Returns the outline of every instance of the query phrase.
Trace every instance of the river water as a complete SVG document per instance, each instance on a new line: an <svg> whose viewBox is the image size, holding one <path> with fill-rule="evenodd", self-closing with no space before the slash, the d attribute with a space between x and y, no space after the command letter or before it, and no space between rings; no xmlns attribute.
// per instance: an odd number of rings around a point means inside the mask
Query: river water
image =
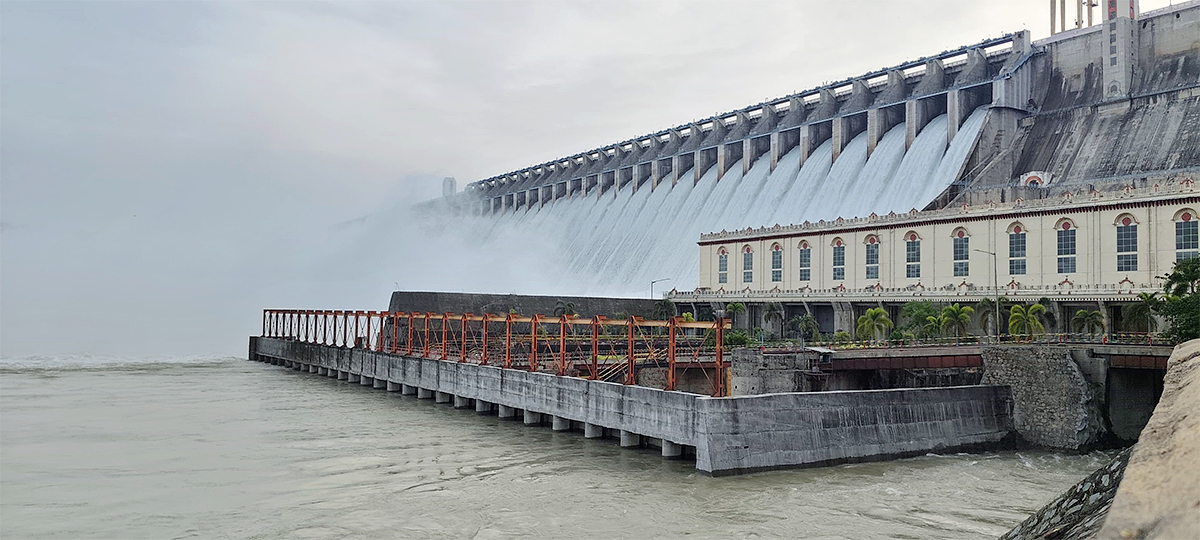
<svg viewBox="0 0 1200 540"><path fill-rule="evenodd" d="M1108 454L1069 455L1039 452L932 455L896 461L712 478L697 473L690 462L663 461L654 450L622 450L611 440L587 440L577 433L561 433L316 376L234 358L128 362L93 358L26 358L0 361L0 538L28 538L582 538L767 537L812 538L994 538L1112 457Z"/></svg>

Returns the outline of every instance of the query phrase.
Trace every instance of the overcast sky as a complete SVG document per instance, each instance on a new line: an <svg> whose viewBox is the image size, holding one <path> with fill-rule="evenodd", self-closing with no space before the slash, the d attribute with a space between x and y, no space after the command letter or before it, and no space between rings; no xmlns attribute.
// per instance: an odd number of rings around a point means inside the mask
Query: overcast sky
<svg viewBox="0 0 1200 540"><path fill-rule="evenodd" d="M0 3L0 353L5 356L84 354L112 355L245 354L245 336L258 331L262 307L386 309L387 294L405 274L396 268L393 280L358 271L351 256L335 261L321 239L332 224L438 194L443 175L466 182L615 142L1026 27L1039 39L1049 33L1045 0L955 1L631 2L308 3L290 2L4 2ZM1143 0L1143 11L1168 4Z"/></svg>

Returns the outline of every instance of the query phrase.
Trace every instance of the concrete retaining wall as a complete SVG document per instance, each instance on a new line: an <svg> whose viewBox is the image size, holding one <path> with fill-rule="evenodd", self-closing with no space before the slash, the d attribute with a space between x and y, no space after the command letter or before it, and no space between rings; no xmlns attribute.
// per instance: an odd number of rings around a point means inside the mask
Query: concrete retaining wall
<svg viewBox="0 0 1200 540"><path fill-rule="evenodd" d="M696 469L709 474L725 474L771 468L878 459L996 443L1011 431L1011 398L1007 387L970 387L780 394L719 398L554 375L316 345L255 336L250 343L250 358L280 363L303 370L321 372L374 387L399 384L447 396L557 417L561 426L566 420L588 424L584 431L602 428L662 440L664 456L677 457L680 445L695 448Z"/></svg>

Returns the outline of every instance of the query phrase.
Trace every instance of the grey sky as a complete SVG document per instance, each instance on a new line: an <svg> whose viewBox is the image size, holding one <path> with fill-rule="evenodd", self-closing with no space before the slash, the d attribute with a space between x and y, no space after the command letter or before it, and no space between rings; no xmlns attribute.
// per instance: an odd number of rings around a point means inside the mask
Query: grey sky
<svg viewBox="0 0 1200 540"><path fill-rule="evenodd" d="M436 195L442 175L465 182L628 138L1025 27L1043 38L1047 26L1045 1L838 1L814 2L386 3L2 2L0 8L0 352L5 356L39 354L240 354L264 307L384 308L393 280L382 279L322 240L333 223ZM1168 3L1143 1L1143 11Z"/></svg>

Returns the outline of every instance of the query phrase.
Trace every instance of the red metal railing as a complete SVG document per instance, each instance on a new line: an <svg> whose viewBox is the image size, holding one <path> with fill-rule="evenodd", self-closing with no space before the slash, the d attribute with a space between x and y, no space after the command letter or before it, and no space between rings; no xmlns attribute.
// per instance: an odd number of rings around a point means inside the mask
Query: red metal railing
<svg viewBox="0 0 1200 540"><path fill-rule="evenodd" d="M639 368L665 368L665 381L660 385L667 390L693 390L701 384L715 396L727 395L727 363L724 358L723 335L730 321L686 321L676 316L667 320L646 320L637 316L617 321L601 317L475 314L358 311L264 310L262 336L337 347L348 347L455 362L471 363L637 385ZM689 376L687 381L680 381L681 372Z"/></svg>

